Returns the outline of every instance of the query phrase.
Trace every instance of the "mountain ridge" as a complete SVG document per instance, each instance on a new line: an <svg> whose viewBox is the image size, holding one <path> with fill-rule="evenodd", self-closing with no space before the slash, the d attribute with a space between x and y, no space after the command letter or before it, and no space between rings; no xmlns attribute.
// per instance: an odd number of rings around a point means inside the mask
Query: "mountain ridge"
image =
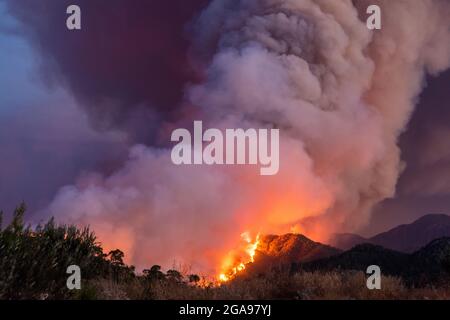
<svg viewBox="0 0 450 320"><path fill-rule="evenodd" d="M369 243L382 246L389 249L407 253L413 253L433 240L444 237L450 237L450 216L445 214L429 214L423 216L409 224L402 224L369 238L365 238L359 235L349 233L337 234L332 237L328 244L342 250L347 250L359 244L365 243Z"/></svg>
<svg viewBox="0 0 450 320"><path fill-rule="evenodd" d="M298 272L302 270L313 272L324 272L336 270L349 270L360 271L365 273L368 266L373 265L379 266L383 275L395 276L403 279L407 285L422 286L427 286L433 284L441 284L445 285L450 283L450 237L446 237L433 240L428 244L414 253L404 253L389 249L383 248L382 246L371 244L361 244L356 246L349 250L337 255L313 261L295 264L291 268L291 272Z"/></svg>

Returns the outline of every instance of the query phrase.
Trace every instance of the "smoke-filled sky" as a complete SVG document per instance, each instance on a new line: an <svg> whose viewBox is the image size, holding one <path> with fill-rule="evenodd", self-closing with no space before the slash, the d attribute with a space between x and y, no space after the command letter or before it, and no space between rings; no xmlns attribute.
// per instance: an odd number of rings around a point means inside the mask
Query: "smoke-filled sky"
<svg viewBox="0 0 450 320"><path fill-rule="evenodd" d="M0 207L10 212L22 199L29 204L29 220L35 222L53 215L60 221L91 225L108 248L124 248L130 261L140 266L153 263L168 264L175 260L210 269L243 231L276 233L294 230L324 241L330 233L348 231L370 235L429 213L450 213L450 70L450 3L446 0L342 0L227 0L109 1L4 0L0 2ZM172 128L190 126L195 118L217 128L281 128L280 173L274 177L259 177L252 168L174 167L170 161L169 139ZM371 32L365 26L365 7L376 2L383 9L382 31ZM82 9L82 31L68 31L65 26L66 7L77 3Z"/></svg>

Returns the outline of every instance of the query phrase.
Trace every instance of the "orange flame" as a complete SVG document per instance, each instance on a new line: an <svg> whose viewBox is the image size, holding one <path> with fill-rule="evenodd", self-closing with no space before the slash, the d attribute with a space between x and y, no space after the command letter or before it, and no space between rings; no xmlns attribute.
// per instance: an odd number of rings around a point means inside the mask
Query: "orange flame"
<svg viewBox="0 0 450 320"><path fill-rule="evenodd" d="M258 247L260 243L260 234L257 234L255 241L253 243L249 232L245 232L241 234L241 238L245 241L246 245L245 244L244 253L245 257L236 258L230 253L226 259L224 263L223 272L219 274L218 278L220 282L226 282L232 279L239 273L246 269L246 264L254 262L254 258Z"/></svg>

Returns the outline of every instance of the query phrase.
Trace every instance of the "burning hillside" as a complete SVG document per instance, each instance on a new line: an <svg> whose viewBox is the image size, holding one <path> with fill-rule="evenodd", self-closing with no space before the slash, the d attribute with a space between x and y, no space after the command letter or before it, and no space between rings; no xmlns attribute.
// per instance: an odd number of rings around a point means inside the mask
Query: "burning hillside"
<svg viewBox="0 0 450 320"><path fill-rule="evenodd" d="M246 232L241 235L241 237L244 243L240 251L233 251L228 254L222 266L222 272L219 276L219 281L225 282L230 280L234 277L240 273L244 271L249 263L253 263L260 243L260 235L258 234L253 242L249 234L250 233Z"/></svg>
<svg viewBox="0 0 450 320"><path fill-rule="evenodd" d="M275 235L269 235L262 237L258 249L259 259L271 259L280 263L284 263L305 262L334 255L340 252L340 250L334 248L311 240L303 235L299 234L291 234L293 233L279 236Z"/></svg>
<svg viewBox="0 0 450 320"><path fill-rule="evenodd" d="M340 250L311 240L300 234L294 234L291 233L283 235L270 235L258 236L255 242L249 242L248 250L246 252L248 259L246 263L243 259L227 260L224 271L219 277L219 281L227 281L238 275L243 275L247 272L255 273L267 271L274 267L290 266L293 263L303 263L332 256L341 252Z"/></svg>

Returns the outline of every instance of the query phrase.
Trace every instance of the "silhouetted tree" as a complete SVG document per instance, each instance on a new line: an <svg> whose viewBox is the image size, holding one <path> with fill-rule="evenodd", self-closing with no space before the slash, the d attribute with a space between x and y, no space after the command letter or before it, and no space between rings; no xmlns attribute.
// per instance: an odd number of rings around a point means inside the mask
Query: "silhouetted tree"
<svg viewBox="0 0 450 320"><path fill-rule="evenodd" d="M200 277L199 276L195 274L190 274L188 278L189 278L189 282L192 283L196 283L200 281Z"/></svg>
<svg viewBox="0 0 450 320"><path fill-rule="evenodd" d="M182 277L181 273L175 270L168 270L166 274L167 279L176 282L181 282L183 277Z"/></svg>
<svg viewBox="0 0 450 320"><path fill-rule="evenodd" d="M143 270L144 276L149 280L153 281L157 280L161 280L165 279L165 276L163 272L161 272L161 266L157 265L155 265L148 269Z"/></svg>
<svg viewBox="0 0 450 320"><path fill-rule="evenodd" d="M124 254L121 250L117 249L109 252L108 255L113 266L123 266L125 265L123 261L124 255Z"/></svg>

